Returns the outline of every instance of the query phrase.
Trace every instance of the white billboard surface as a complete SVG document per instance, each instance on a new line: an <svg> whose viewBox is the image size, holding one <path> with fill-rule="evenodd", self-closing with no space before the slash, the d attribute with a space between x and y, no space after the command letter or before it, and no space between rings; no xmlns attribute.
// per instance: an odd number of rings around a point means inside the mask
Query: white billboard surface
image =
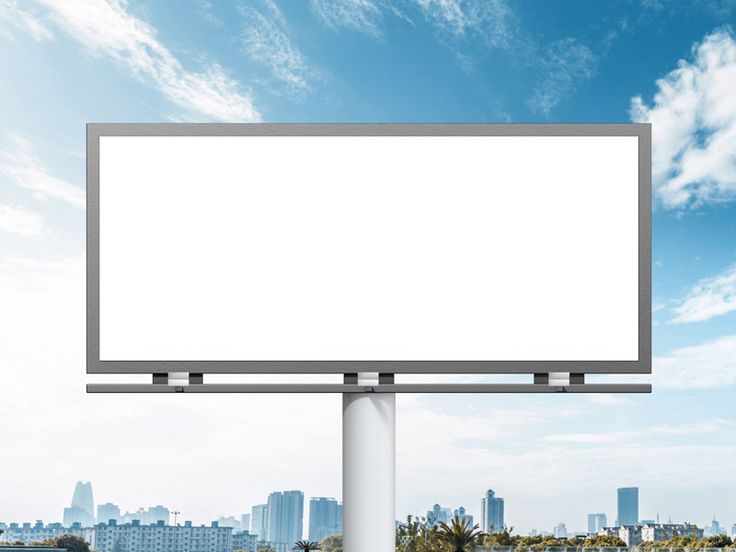
<svg viewBox="0 0 736 552"><path fill-rule="evenodd" d="M100 136L99 149L99 360L133 361L389 360L394 361L636 361L639 349L638 144L637 136Z"/></svg>

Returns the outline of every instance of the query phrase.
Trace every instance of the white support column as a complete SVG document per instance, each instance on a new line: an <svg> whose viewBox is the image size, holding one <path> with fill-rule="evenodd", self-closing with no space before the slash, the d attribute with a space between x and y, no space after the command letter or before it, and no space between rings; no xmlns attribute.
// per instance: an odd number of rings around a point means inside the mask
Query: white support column
<svg viewBox="0 0 736 552"><path fill-rule="evenodd" d="M395 393L344 393L343 401L343 552L394 552L395 548ZM363 374L359 374L359 383L366 383Z"/></svg>

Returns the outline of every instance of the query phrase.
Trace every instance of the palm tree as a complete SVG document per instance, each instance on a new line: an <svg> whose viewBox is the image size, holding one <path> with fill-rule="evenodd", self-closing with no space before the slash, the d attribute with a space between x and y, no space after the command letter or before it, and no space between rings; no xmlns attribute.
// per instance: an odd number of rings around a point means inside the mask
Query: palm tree
<svg viewBox="0 0 736 552"><path fill-rule="evenodd" d="M293 550L299 550L305 552L309 552L321 550L320 544L316 542L312 542L304 540L300 540L295 543Z"/></svg>
<svg viewBox="0 0 736 552"><path fill-rule="evenodd" d="M480 535L477 524L471 527L467 518L460 519L456 514L452 519L450 525L440 521L437 535L441 541L450 545L454 552L466 552L468 545L475 545L477 537Z"/></svg>

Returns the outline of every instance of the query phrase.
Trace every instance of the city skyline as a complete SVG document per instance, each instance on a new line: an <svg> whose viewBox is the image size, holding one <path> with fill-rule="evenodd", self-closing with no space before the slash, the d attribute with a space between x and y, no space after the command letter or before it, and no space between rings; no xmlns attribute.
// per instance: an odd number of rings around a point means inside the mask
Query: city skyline
<svg viewBox="0 0 736 552"><path fill-rule="evenodd" d="M308 509L304 508L304 493L299 490L270 492L268 498L275 513L269 512L269 503L252 505L247 513L233 513L226 515L211 516L210 520L198 520L195 526L207 526L215 521L220 527L232 527L234 532L246 531L262 540L273 542L286 542L298 540L302 537L318 541L331 534L337 534L337 528L342 522L342 505L336 498L310 497ZM607 513L587 513L587 525L576 520L560 520L546 529L541 526L532 527L526 533L515 530L516 534L547 534L562 538L580 534L596 534L601 530L617 527L660 523L659 509L654 520L638 517L639 487L618 487L616 491L617 513L615 523L607 524ZM503 528L514 527L514 523L506 521L504 511L504 499L497 496L493 490L487 489L480 498L480 516L474 519L472 509L464 506L448 507L436 502L423 516L413 513L397 516L397 522L404 522L407 515L423 519L431 526L440 521L447 523L454 514L467 519L471 526L475 523L486 533L497 532L493 525L499 525ZM98 516L89 518L88 524L78 520L61 522L63 527L71 527L72 523L86 527L109 522L123 524L138 523L143 526L154 525L161 523L169 527L172 510L160 504L123 513L118 505L112 501L97 505ZM714 512L706 523L691 519L677 520L667 519L666 524L692 524L705 531L705 535L728 534L729 520L718 521ZM92 481L77 481L71 500L72 507L76 506L88 511L95 508ZM185 515L177 525L194 524ZM26 520L7 521L0 518L0 523L32 523ZM239 519L246 519L254 522L247 527L241 525ZM628 512L624 523L619 523L622 510ZM731 534L736 535L736 520L731 524ZM46 520L47 524L59 523L53 520ZM65 517L70 508L63 507ZM103 511L108 519L99 518ZM318 519L312 517L316 511Z"/></svg>
<svg viewBox="0 0 736 552"><path fill-rule="evenodd" d="M736 518L736 405L736 303L733 299L736 268L736 180L735 173L736 85L736 4L714 0L586 1L574 9L559 0L544 2L493 1L485 11L480 0L436 2L397 1L394 12L377 0L350 2L340 11L332 0L275 3L268 0L156 2L148 0L90 0L82 11L77 0L0 2L0 133L0 364L2 371L0 471L12 475L0 481L0 520L61 520L74 482L82 477L95 482L95 499L128 506L165 504L197 523L246 512L245 505L263 504L274 489L300 489L306 496L341 497L341 400L340 396L226 395L87 395L84 384L102 379L85 373L85 124L91 122L370 122L653 123L653 374L637 379L654 384L651 396L557 394L550 396L403 395L397 398L397 512L423 515L435 504L463 506L479 521L481 494L488 486L505 499L505 517L520 533L565 522L569 531L586 528L587 513L600 512L615 520L617 487L638 486L640 517L708 522L714 510L728 527ZM422 381L497 381L502 378L437 376ZM214 375L209 381L265 381L265 377ZM149 383L150 377L130 375L120 381ZM308 375L278 381L314 381Z"/></svg>

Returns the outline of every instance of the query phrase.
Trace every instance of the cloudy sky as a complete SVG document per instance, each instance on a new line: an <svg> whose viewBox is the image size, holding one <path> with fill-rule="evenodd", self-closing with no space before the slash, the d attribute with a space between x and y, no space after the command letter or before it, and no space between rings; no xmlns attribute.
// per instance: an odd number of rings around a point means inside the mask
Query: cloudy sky
<svg viewBox="0 0 736 552"><path fill-rule="evenodd" d="M564 521L571 529L583 529L587 512L606 512L614 522L616 486L639 485L642 517L706 523L714 513L722 523L736 523L736 259L736 93L736 3L732 0L617 0L593 2L486 0L312 0L300 2L244 1L0 0L0 521L58 521L78 479L93 481L96 502L114 501L129 510L160 503L197 522L246 512L273 490L299 488L308 496L340 496L340 398L331 396L108 396L84 394L84 353L84 124L90 122L242 121L297 122L652 122L654 138L654 394L634 396L402 396L398 397L398 514L425 512L434 502L479 514L480 495L489 486L506 499L506 522L523 532Z"/></svg>

